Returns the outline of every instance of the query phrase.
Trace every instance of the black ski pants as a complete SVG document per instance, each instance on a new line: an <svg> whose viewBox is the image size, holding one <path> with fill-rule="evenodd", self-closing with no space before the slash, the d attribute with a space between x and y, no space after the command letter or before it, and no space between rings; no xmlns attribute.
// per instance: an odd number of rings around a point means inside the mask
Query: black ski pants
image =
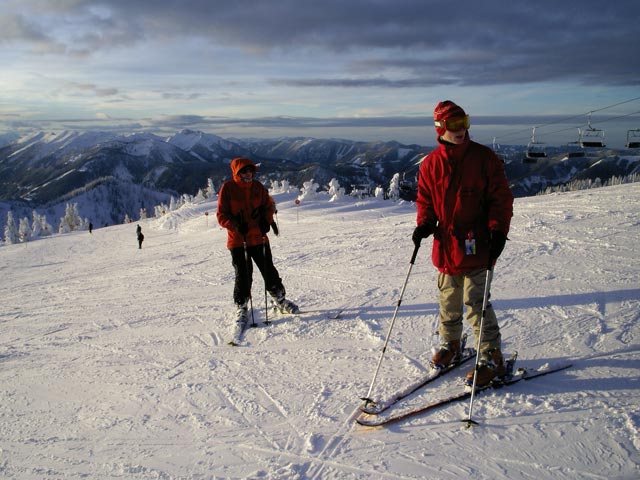
<svg viewBox="0 0 640 480"><path fill-rule="evenodd" d="M251 296L251 288L253 276L253 261L256 264L265 282L266 287L271 296L277 299L285 297L285 288L277 270L273 264L272 256L269 244L265 243L264 245L248 246L245 253L245 247L231 248L232 263L235 271L235 282L233 296L235 304L240 305L245 304Z"/></svg>

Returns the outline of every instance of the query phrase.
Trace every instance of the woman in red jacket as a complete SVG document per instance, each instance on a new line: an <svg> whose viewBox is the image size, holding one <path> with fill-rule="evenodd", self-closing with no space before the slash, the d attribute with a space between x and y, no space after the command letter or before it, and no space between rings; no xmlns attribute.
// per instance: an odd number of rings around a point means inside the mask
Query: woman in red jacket
<svg viewBox="0 0 640 480"><path fill-rule="evenodd" d="M417 205L417 226L413 234L413 242L419 247L421 239L433 234L432 261L438 270L439 306L439 332L443 343L432 359L432 364L437 368L443 368L456 360L460 355L461 347L463 304L467 306L467 319L471 325L477 342L479 336L487 268L495 263L505 245L513 211L513 197L506 178L502 161L489 148L470 140L468 132L469 118L461 107L450 101L442 101L436 107L433 115L439 142L437 148L423 159L419 171ZM482 342L479 347L480 357L476 386L485 385L495 377L506 374L501 349L501 335L494 311L488 303L483 323ZM472 384L474 373L473 369L466 377L467 384Z"/></svg>
<svg viewBox="0 0 640 480"><path fill-rule="evenodd" d="M251 260L255 262L264 279L266 288L274 300L277 308L282 312L294 313L299 309L294 303L286 299L286 291L278 272L273 263L267 232L273 227L274 233L278 234L273 218L275 211L275 203L262 183L254 179L257 168L254 162L247 158L234 158L230 165L233 177L222 185L218 196L217 219L220 225L228 230L227 247L230 251L235 272L235 282L233 296L237 309L238 321L247 322L247 304L251 294L253 264Z"/></svg>

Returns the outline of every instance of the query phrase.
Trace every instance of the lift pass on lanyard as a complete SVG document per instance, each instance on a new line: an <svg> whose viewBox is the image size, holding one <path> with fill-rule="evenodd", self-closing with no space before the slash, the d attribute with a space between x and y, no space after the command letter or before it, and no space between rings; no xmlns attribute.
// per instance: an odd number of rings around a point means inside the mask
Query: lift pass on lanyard
<svg viewBox="0 0 640 480"><path fill-rule="evenodd" d="M465 254L468 255L475 255L476 253L476 244L473 232L469 232L469 233L466 240L465 238Z"/></svg>

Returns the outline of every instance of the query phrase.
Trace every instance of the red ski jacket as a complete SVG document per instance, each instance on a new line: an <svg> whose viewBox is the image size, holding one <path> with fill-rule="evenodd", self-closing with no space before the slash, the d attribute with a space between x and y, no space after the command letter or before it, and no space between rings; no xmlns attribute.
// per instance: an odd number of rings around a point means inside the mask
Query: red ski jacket
<svg viewBox="0 0 640 480"><path fill-rule="evenodd" d="M417 204L417 225L430 224L435 231L432 252L432 262L440 272L451 275L461 274L488 267L490 230L500 230L507 236L513 212L513 196L507 181L503 163L490 148L471 141L468 134L463 144L455 145L439 141L437 148L423 159L419 170Z"/></svg>
<svg viewBox="0 0 640 480"><path fill-rule="evenodd" d="M240 161L232 163L233 179L226 181L221 187L218 198L217 217L218 223L228 231L227 245L229 249L243 246L245 238L247 246L262 245L263 239L268 242L267 234L262 234L259 225L261 219L271 225L275 209L275 202L270 196L265 186L256 180L246 183L241 180L238 173L244 166L255 165L248 159L246 162ZM237 230L241 223L248 225L248 231L245 237Z"/></svg>

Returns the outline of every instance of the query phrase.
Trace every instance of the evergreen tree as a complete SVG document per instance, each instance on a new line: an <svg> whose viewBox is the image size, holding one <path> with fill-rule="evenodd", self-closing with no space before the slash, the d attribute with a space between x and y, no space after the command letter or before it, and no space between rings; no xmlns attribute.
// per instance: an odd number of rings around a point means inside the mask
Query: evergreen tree
<svg viewBox="0 0 640 480"><path fill-rule="evenodd" d="M41 215L39 216L40 224L40 236L48 236L53 235L54 231L52 225L48 223L48 222L45 215Z"/></svg>
<svg viewBox="0 0 640 480"><path fill-rule="evenodd" d="M328 185L329 189L329 195L331 195L330 201L335 201L344 198L345 193L344 189L340 187L339 181L337 179L333 178Z"/></svg>
<svg viewBox="0 0 640 480"><path fill-rule="evenodd" d="M27 242L31 240L32 236L32 230L28 218L24 216L20 221L18 234L21 242Z"/></svg>
<svg viewBox="0 0 640 480"><path fill-rule="evenodd" d="M208 178L207 185L206 190L205 188L204 194L205 198L215 198L216 193L216 189L213 180L210 178Z"/></svg>
<svg viewBox="0 0 640 480"><path fill-rule="evenodd" d="M5 226L4 233L5 244L15 244L19 243L19 236L18 232L12 212L8 210L7 218L7 222Z"/></svg>
<svg viewBox="0 0 640 480"><path fill-rule="evenodd" d="M388 193L390 200L397 201L400 197L400 174L396 172L392 178L390 184Z"/></svg>
<svg viewBox="0 0 640 480"><path fill-rule="evenodd" d="M291 186L288 180L285 179L280 182L277 180L271 180L271 186L270 191L272 194L285 193L296 193L300 191L296 187Z"/></svg>
<svg viewBox="0 0 640 480"><path fill-rule="evenodd" d="M40 220L40 216L35 209L32 212L32 237L34 238L38 238L41 236L42 228L42 221Z"/></svg>
<svg viewBox="0 0 640 480"><path fill-rule="evenodd" d="M201 203L205 201L206 199L206 197L202 189L199 189L196 196L193 199L193 203Z"/></svg>
<svg viewBox="0 0 640 480"><path fill-rule="evenodd" d="M300 200L305 200L314 199L317 197L317 193L319 186L312 178L311 180L303 183L302 191L299 197Z"/></svg>
<svg viewBox="0 0 640 480"><path fill-rule="evenodd" d="M61 218L58 230L59 233L66 233L74 231L83 228L83 222L78 212L78 208L77 203L66 203L65 216Z"/></svg>

